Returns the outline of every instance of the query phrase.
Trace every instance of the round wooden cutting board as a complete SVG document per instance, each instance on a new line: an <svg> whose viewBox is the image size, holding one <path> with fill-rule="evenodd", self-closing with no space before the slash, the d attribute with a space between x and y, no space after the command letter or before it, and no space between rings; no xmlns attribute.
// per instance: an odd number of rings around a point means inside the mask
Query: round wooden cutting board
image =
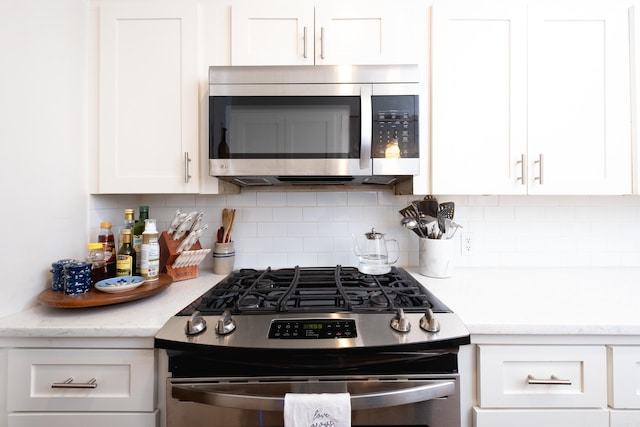
<svg viewBox="0 0 640 427"><path fill-rule="evenodd" d="M60 291L54 291L50 288L43 290L38 296L38 302L47 306L61 308L75 308L92 307L116 304L145 298L156 294L162 291L172 283L172 278L166 274L160 274L159 279L152 282L146 282L140 286L131 290L118 293L108 293L97 290L92 286L89 292L77 295L68 295Z"/></svg>

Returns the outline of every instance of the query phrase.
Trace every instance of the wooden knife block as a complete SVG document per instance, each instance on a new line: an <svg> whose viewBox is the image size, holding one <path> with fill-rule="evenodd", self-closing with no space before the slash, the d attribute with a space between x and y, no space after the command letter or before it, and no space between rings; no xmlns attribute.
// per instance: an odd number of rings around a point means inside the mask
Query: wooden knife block
<svg viewBox="0 0 640 427"><path fill-rule="evenodd" d="M177 249L182 241L186 238L186 234L180 240L173 240L173 237L165 231L161 233L159 238L160 252L160 260L161 272L167 274L175 281L185 280L198 277L198 265L176 268L171 267L180 254L176 252ZM191 250L202 249L200 242L198 241L190 248Z"/></svg>

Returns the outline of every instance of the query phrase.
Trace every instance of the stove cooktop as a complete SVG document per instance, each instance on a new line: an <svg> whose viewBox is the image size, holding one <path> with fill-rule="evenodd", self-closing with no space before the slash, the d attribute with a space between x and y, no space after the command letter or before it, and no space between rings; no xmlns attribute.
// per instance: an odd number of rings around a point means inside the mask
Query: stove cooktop
<svg viewBox="0 0 640 427"><path fill-rule="evenodd" d="M423 312L429 308L435 313L448 313L452 311L426 289L404 269L393 267L389 273L381 275L369 275L361 273L354 267L334 266L336 267L302 267L275 269L268 268L263 270L243 269L235 271L180 312L178 316L188 316L198 311L203 315L213 315L222 314L226 309L233 314L307 313L348 312L358 313L381 312L395 312L400 308L407 312Z"/></svg>

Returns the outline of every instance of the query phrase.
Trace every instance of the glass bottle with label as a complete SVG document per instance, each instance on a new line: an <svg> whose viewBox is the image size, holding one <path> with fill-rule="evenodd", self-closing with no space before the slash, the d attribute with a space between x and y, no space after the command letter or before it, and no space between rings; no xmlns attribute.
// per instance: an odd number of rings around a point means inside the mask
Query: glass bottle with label
<svg viewBox="0 0 640 427"><path fill-rule="evenodd" d="M122 236L122 242L116 260L116 277L129 276L134 275L134 271L136 258L136 253L132 246L131 239L132 238L131 229L124 229Z"/></svg>
<svg viewBox="0 0 640 427"><path fill-rule="evenodd" d="M116 255L115 240L114 235L112 231L112 223L107 221L100 223L100 231L98 237L98 242L103 243L105 252L108 252L108 256L106 257L107 275L108 278L116 277Z"/></svg>
<svg viewBox="0 0 640 427"><path fill-rule="evenodd" d="M125 209L124 212L124 222L120 230L118 238L118 247L121 243L122 235L122 231L125 229L133 229L135 222L134 214L134 210L132 209Z"/></svg>
<svg viewBox="0 0 640 427"><path fill-rule="evenodd" d="M133 229L133 235L132 240L133 246L137 256L136 263L135 274L140 275L141 252L141 248L143 241L143 237L142 235L145 229L145 220L148 219L149 211L149 206L139 206L139 219L135 223Z"/></svg>
<svg viewBox="0 0 640 427"><path fill-rule="evenodd" d="M146 225L145 230L143 233L143 243L141 247L141 254L140 273L145 279L145 281L154 281L159 278L160 262L160 247L158 241L158 234L155 219L148 219L145 221Z"/></svg>

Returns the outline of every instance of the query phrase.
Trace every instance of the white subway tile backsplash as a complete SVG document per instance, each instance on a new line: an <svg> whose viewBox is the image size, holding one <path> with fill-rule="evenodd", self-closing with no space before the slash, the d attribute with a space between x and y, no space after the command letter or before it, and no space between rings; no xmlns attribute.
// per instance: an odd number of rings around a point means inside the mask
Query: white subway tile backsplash
<svg viewBox="0 0 640 427"><path fill-rule="evenodd" d="M330 207L339 206L347 206L347 192L319 192L317 198L318 206L326 206Z"/></svg>
<svg viewBox="0 0 640 427"><path fill-rule="evenodd" d="M397 240L400 246L398 266L418 265L418 238L412 231L401 227L399 210L423 196L397 196L388 191L256 192L247 191L237 195L116 195L90 196L88 236L97 235L100 221L112 221L115 229L121 224L124 208L134 207L137 215L139 204L150 205L151 216L157 219L161 229L166 229L177 208L184 212L204 210L210 233L202 239L202 244L212 246L216 230L221 226L221 210L225 207L237 209L234 237L237 268L290 267L296 265L354 265L358 263L353 251L352 232L359 239L374 227L388 238ZM459 266L586 266L640 266L640 196L454 196L440 195L439 201L454 201L456 205L455 221L464 227L461 231L473 233L473 255L461 255L460 232L455 236L455 264ZM200 268L212 268L209 257ZM389 244L390 256L395 257L395 246Z"/></svg>

